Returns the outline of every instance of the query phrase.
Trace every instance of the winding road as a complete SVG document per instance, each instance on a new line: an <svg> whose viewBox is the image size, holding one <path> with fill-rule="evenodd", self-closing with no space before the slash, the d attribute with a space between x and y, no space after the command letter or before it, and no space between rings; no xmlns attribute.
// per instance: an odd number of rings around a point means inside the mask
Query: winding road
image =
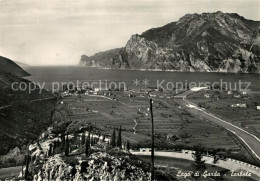
<svg viewBox="0 0 260 181"><path fill-rule="evenodd" d="M238 171L242 170L244 171L248 171L253 174L254 174L252 177L257 180L259 180L260 178L260 168L234 159L220 160L215 164L213 162L213 158L205 155L204 157L203 155L203 160L205 160L205 163L212 165L216 165L216 166L224 168L229 170ZM186 153L180 152L172 152L166 151L168 152L160 151L155 151L155 156L159 156L171 158L176 158L193 161L194 159L192 155L192 151L188 151L188 149ZM137 155L143 155L150 156L151 154L152 153L147 151L145 152L131 151L132 154Z"/></svg>
<svg viewBox="0 0 260 181"><path fill-rule="evenodd" d="M197 105L190 101L186 98L192 91L188 91L183 93L182 93L174 97L175 101L183 108L184 108L190 113L198 116L215 123L216 124L226 129L234 134L247 146L250 151L252 156L260 163L260 139L254 135L243 129L224 120L219 118L205 110L198 107Z"/></svg>
<svg viewBox="0 0 260 181"><path fill-rule="evenodd" d="M46 97L48 98L43 98L31 100L28 101L30 102L37 102L45 100L54 99L56 99L56 97ZM0 110L3 109L4 109L14 106L12 105L6 105L1 107L0 106Z"/></svg>

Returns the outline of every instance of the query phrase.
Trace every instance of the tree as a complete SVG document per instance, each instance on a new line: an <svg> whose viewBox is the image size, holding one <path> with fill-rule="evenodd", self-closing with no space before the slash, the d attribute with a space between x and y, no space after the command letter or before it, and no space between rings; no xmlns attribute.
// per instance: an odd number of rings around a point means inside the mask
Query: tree
<svg viewBox="0 0 260 181"><path fill-rule="evenodd" d="M68 90L67 84L63 84L62 89L62 91L64 91Z"/></svg>
<svg viewBox="0 0 260 181"><path fill-rule="evenodd" d="M130 150L130 142L128 140L126 144L126 149L129 150Z"/></svg>
<svg viewBox="0 0 260 181"><path fill-rule="evenodd" d="M94 139L92 134L91 139L91 146L95 145L94 144Z"/></svg>
<svg viewBox="0 0 260 181"><path fill-rule="evenodd" d="M53 142L52 154L54 154L56 151L57 146L58 142L56 141Z"/></svg>
<svg viewBox="0 0 260 181"><path fill-rule="evenodd" d="M116 134L114 129L111 137L111 141L110 145L113 147L116 147Z"/></svg>
<svg viewBox="0 0 260 181"><path fill-rule="evenodd" d="M213 150L212 152L213 158L213 164L219 163L218 162L220 158L217 154L217 150Z"/></svg>
<svg viewBox="0 0 260 181"><path fill-rule="evenodd" d="M88 135L88 139L87 137L88 141L88 145L89 143L88 147L90 148L91 144L90 146L91 142L90 143L91 139L90 141L91 137L91 126L89 129Z"/></svg>
<svg viewBox="0 0 260 181"><path fill-rule="evenodd" d="M74 132L74 135L73 140L75 144L77 141L77 134L78 133Z"/></svg>
<svg viewBox="0 0 260 181"><path fill-rule="evenodd" d="M67 134L65 142L65 156L68 156L69 154L69 141L68 134Z"/></svg>
<svg viewBox="0 0 260 181"><path fill-rule="evenodd" d="M52 144L49 144L48 156L51 156L52 152L53 146Z"/></svg>
<svg viewBox="0 0 260 181"><path fill-rule="evenodd" d="M86 138L85 133L82 133L81 138L81 145L84 145L85 144L85 140Z"/></svg>
<svg viewBox="0 0 260 181"><path fill-rule="evenodd" d="M86 140L86 136L85 133L82 133L80 143L81 145L85 145Z"/></svg>
<svg viewBox="0 0 260 181"><path fill-rule="evenodd" d="M61 135L61 150L64 150L65 148L65 134L63 132Z"/></svg>
<svg viewBox="0 0 260 181"><path fill-rule="evenodd" d="M88 132L88 136L86 140L85 147L85 156L87 157L89 155L90 143L90 138L91 134L90 136L91 127L90 127Z"/></svg>
<svg viewBox="0 0 260 181"><path fill-rule="evenodd" d="M202 171L206 169L206 167L205 160L202 160L204 152L205 152L204 148L200 145L196 145L198 146L194 146L193 150L196 152L192 153L192 157L194 158L194 163L192 165L196 172L197 171Z"/></svg>
<svg viewBox="0 0 260 181"><path fill-rule="evenodd" d="M26 161L26 166L24 179L27 180L29 180L29 170L30 156L28 155L27 154L25 159Z"/></svg>
<svg viewBox="0 0 260 181"><path fill-rule="evenodd" d="M118 132L117 143L117 148L118 146L121 150L122 144L121 131L121 125L120 128Z"/></svg>
<svg viewBox="0 0 260 181"><path fill-rule="evenodd" d="M88 144L89 146L88 141L88 139L86 139L85 146L85 156L87 157L89 153L89 149Z"/></svg>
<svg viewBox="0 0 260 181"><path fill-rule="evenodd" d="M89 154L89 139L87 137L85 144L85 156L87 157Z"/></svg>

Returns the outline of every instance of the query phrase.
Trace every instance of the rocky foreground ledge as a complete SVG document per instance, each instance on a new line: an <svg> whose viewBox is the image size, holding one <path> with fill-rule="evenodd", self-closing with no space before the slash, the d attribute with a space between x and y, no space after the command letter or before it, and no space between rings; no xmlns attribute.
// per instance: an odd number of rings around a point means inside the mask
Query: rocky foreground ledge
<svg viewBox="0 0 260 181"><path fill-rule="evenodd" d="M77 136L81 137L88 134L92 141L89 147L87 156L85 150L86 148L84 144L80 145L76 144L81 141L72 134L67 134L65 146L69 142L70 144L68 153L66 153L66 148L61 147L62 140L61 135L55 135L50 132L46 138L41 137L40 140L34 143L29 146L29 155L27 158L27 164L19 174L18 179L25 179L25 177L30 180L103 180L126 180L130 181L135 180L150 180L151 175L150 170L150 164L142 161L132 154L125 148L112 147L110 144L110 139L108 135L104 136L97 134L85 132ZM174 176L163 169L157 167L155 174L156 180L177 180ZM54 145L56 146L49 146Z"/></svg>

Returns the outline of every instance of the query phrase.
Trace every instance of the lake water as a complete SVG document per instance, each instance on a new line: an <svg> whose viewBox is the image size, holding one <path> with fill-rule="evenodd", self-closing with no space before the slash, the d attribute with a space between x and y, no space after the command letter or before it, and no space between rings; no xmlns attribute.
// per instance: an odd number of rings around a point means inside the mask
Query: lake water
<svg viewBox="0 0 260 181"><path fill-rule="evenodd" d="M199 83L203 83L210 82L211 85L215 82L222 82L222 84L227 83L229 88L231 85L231 88L238 87L239 82L250 82L249 89L256 91L260 91L260 74L244 74L222 73L212 73L190 72L174 72L152 71L123 70L115 70L92 68L88 67L72 66L45 66L43 67L35 66L25 68L25 70L31 74L32 76L26 78L32 81L41 83L45 82L45 88L51 89L53 82L76 82L77 80L82 83L83 82L92 83L101 81L103 85L107 83L108 85L112 82L117 82L115 83L123 82L130 88L153 87L160 85L166 88L176 87L178 82L181 82L183 85L192 83L191 87L192 86L198 86ZM135 79L140 80L137 85L133 83ZM242 88L245 88L249 83L242 84ZM144 80L146 79L148 84L144 85L145 84Z"/></svg>

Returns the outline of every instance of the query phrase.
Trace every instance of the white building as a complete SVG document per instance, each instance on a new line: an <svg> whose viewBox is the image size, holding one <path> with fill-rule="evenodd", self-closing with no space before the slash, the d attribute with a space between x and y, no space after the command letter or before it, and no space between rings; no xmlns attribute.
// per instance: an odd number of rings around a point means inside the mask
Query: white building
<svg viewBox="0 0 260 181"><path fill-rule="evenodd" d="M94 88L95 93L96 92L98 92L102 89L96 88Z"/></svg>
<svg viewBox="0 0 260 181"><path fill-rule="evenodd" d="M210 98L210 95L209 94L205 94L204 97L206 98Z"/></svg>
<svg viewBox="0 0 260 181"><path fill-rule="evenodd" d="M241 95L234 95L235 98L241 98Z"/></svg>
<svg viewBox="0 0 260 181"><path fill-rule="evenodd" d="M246 91L242 91L241 94L243 95L247 95L247 92Z"/></svg>
<svg viewBox="0 0 260 181"><path fill-rule="evenodd" d="M233 92L234 91L230 90L228 92L229 95L233 94Z"/></svg>
<svg viewBox="0 0 260 181"><path fill-rule="evenodd" d="M151 148L140 148L140 152L151 152Z"/></svg>
<svg viewBox="0 0 260 181"><path fill-rule="evenodd" d="M238 103L236 104L232 104L231 107L236 108L244 108L248 106L244 103Z"/></svg>

